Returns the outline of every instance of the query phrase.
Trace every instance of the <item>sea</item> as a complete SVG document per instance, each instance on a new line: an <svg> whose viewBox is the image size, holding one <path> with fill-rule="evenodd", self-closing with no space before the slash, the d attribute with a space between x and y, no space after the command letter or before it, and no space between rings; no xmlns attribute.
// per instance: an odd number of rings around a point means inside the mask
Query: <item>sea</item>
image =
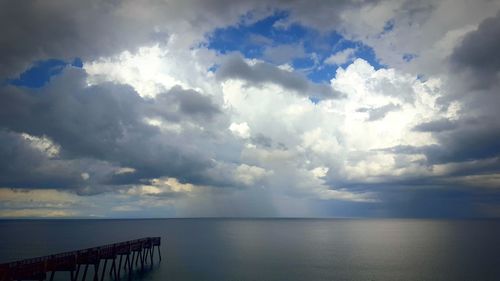
<svg viewBox="0 0 500 281"><path fill-rule="evenodd" d="M449 281L500 280L500 220L432 220L410 219L240 219L218 218L194 218L190 219L44 220L0 220L0 263L151 236L162 236L161 254L163 259L160 263L155 251L155 264L143 271L137 270L129 278L133 280L333 280L371 280L375 281L406 280L445 280ZM69 274L57 272L55 280L69 280ZM123 274L121 280L129 280Z"/></svg>

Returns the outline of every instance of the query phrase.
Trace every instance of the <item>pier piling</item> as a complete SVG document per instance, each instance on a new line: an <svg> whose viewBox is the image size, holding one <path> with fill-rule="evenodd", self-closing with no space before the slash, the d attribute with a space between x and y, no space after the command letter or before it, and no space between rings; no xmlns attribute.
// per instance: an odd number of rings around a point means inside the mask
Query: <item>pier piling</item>
<svg viewBox="0 0 500 281"><path fill-rule="evenodd" d="M139 259L141 263L141 270L143 270L148 261L148 255L152 268L154 260L154 248L158 248L158 257L161 262L161 255L160 251L161 237L148 237L144 238L90 248L57 254L39 257L0 264L0 281L29 280L47 280L48 273L50 275L49 280L53 281L56 272L70 272L70 281L78 281L82 265L84 267L81 281L86 281L89 266L94 266L92 281L100 281L104 280L105 275L108 264L110 262L109 276L115 280L120 280L120 276L122 267L122 261L125 255L123 266L124 271L128 269L129 280L134 268L138 268ZM101 262L103 262L102 272L100 270Z"/></svg>

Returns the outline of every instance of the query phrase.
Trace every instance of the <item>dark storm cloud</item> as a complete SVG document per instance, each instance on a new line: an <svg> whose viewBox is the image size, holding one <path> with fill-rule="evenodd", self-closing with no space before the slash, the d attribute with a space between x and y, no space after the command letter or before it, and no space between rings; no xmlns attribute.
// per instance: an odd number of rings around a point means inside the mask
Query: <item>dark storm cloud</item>
<svg viewBox="0 0 500 281"><path fill-rule="evenodd" d="M304 76L298 73L281 69L273 65L263 62L259 62L253 65L248 64L240 55L230 55L217 71L217 76L219 80L232 79L240 79L245 81L248 86L254 86L258 87L266 83L272 83L294 92L300 95L317 97L327 99L339 98L343 95L335 91L328 85L324 84L316 84L311 82Z"/></svg>
<svg viewBox="0 0 500 281"><path fill-rule="evenodd" d="M255 19L271 14L275 10L289 10L293 19L312 26L330 26L335 19L339 20L340 13L346 9L362 6L374 1L353 2L349 1L338 1L333 5L328 1L316 1L315 5L307 1L270 1L258 0L254 1L208 0L165 1L157 0L127 0L123 1L105 0L97 0L79 1L63 0L55 2L49 1L0 1L0 26L4 27L0 41L0 79L13 78L34 62L50 58L69 59L80 57L85 61L118 53L125 50L132 51L141 46L166 42L169 34L180 32L202 39L204 34L215 28L236 23L242 14L246 14L250 11ZM328 3L328 12L317 13L322 9L321 3ZM310 15L314 15L315 20L311 21Z"/></svg>
<svg viewBox="0 0 500 281"><path fill-rule="evenodd" d="M27 140L20 135L15 133L0 130L0 187L19 187L42 188L73 188L79 185L83 182L79 169L72 162L59 159L49 159L46 154L29 144Z"/></svg>
<svg viewBox="0 0 500 281"><path fill-rule="evenodd" d="M153 112L167 119L175 121L180 121L179 118L185 117L193 119L199 122L210 122L219 114L221 114L221 110L210 98L199 93L193 90L184 90L179 86L175 86L166 93L162 93L156 96L151 102L151 107Z"/></svg>
<svg viewBox="0 0 500 281"><path fill-rule="evenodd" d="M394 103L390 103L388 104L380 107L370 108L360 108L356 111L360 112L364 112L368 113L368 121L374 121L382 119L390 112L399 110L400 109L400 105L392 104Z"/></svg>
<svg viewBox="0 0 500 281"><path fill-rule="evenodd" d="M457 101L461 104L462 111L459 113L464 116L485 116L492 119L498 119L498 105L500 102L500 81L499 77L500 73L500 60L499 56L500 44L500 40L498 35L500 32L500 11L496 16L485 19L481 22L476 30L471 31L465 35L462 41L454 48L452 53L449 58L449 76L447 86L447 90L448 94L441 96L437 101L446 109L452 102Z"/></svg>
<svg viewBox="0 0 500 281"><path fill-rule="evenodd" d="M3 28L0 38L0 79L13 78L34 62L50 58L69 59L80 57L85 61L115 54L125 50L133 51L139 47L155 43L164 43L172 32L190 32L201 38L203 34L217 26L223 26L237 20L239 16L250 9L253 3L246 3L246 1L221 1L217 0L195 1L127 0L122 1L108 0L95 0L81 1L63 0L55 2L49 1L8 1L0 1L0 24ZM260 6L265 6L264 0Z"/></svg>
<svg viewBox="0 0 500 281"><path fill-rule="evenodd" d="M426 151L427 158L433 163L439 163L456 162L469 161L494 157L499 156L500 152L500 124L493 120L486 121L480 120L486 123L480 124L476 124L462 125L459 129L435 134L440 144L439 150L435 147Z"/></svg>
<svg viewBox="0 0 500 281"><path fill-rule="evenodd" d="M457 120L442 119L420 124L414 127L414 131L432 133L438 144L420 147L395 147L395 153L425 154L428 164L450 164L461 163L454 171L454 175L471 175L485 173L500 173L500 168L496 160L500 155L500 126L498 108L500 100L498 74L500 70L500 62L499 58L500 42L498 35L500 31L500 13L494 17L484 20L477 29L468 33L461 42L454 49L450 59L450 73L449 94L440 98L444 105L455 101L459 102L461 106ZM468 161L476 164L466 165Z"/></svg>
<svg viewBox="0 0 500 281"><path fill-rule="evenodd" d="M444 119L438 119L416 125L412 130L416 132L431 133L437 143L432 145L416 146L399 145L382 150L402 156L407 155L423 155L426 159L420 164L432 170L434 165L447 165L445 174L412 179L408 181L403 178L399 180L386 179L387 181L405 185L439 186L444 189L452 190L461 187L469 187L484 188L483 183L472 184L466 177L483 177L500 173L499 159L500 155L500 127L498 105L500 103L498 74L500 70L499 52L500 48L500 42L497 35L500 31L500 13L495 16L483 21L476 30L469 32L455 48L450 58L450 73L447 94L440 97L439 102L447 108L452 102L458 102L460 108L454 120Z"/></svg>
<svg viewBox="0 0 500 281"><path fill-rule="evenodd" d="M199 138L199 133L193 131L186 133L166 135L157 128L144 122L144 118L168 115L172 121L194 123L202 127L206 119L212 119L220 113L220 109L209 98L191 90L183 90L178 86L160 96L159 100L144 100L131 87L112 83L105 83L94 86L85 86L85 72L78 69L67 69L59 76L54 78L48 86L38 90L8 86L0 88L0 127L9 131L41 137L47 137L61 147L60 154L61 159L93 159L135 169L136 173L126 173L119 184L134 183L144 180L165 176L173 176L184 182L219 184L228 177L219 182L207 175L207 170L213 168L214 164L208 151L196 146L190 138L194 137ZM31 163L40 162L36 153L32 155L35 160L26 157L34 150L28 150L22 146L10 157L11 161L27 161ZM67 176L75 173L67 173L62 165L56 167L53 160L48 160L39 166L50 167ZM103 183L113 183L118 176L109 175L102 178ZM1 139L7 143L2 143L2 148L13 146L13 137ZM8 178L12 171L4 163L2 171L2 175ZM18 184L10 183L21 188L22 182ZM173 111L172 106L179 110Z"/></svg>
<svg viewBox="0 0 500 281"><path fill-rule="evenodd" d="M154 129L143 125L136 117L140 112L141 98L135 93L131 87L107 83L92 87L84 87L84 74L80 71L71 69L62 77L58 77L50 86L39 91L31 91L27 89L8 86L2 89L1 98L0 126L19 132L39 136L46 135L59 144L63 145L68 156L73 157L87 156L98 157L110 153L118 140L125 136L126 132L130 131L137 135L153 134Z"/></svg>
<svg viewBox="0 0 500 281"><path fill-rule="evenodd" d="M117 1L68 1L64 0L55 2L45 1L0 1L0 26L4 27L0 41L0 78L7 77L12 77L36 61L53 57L66 59L75 57L90 58L113 54L122 50L129 49L152 42L154 33L153 25L149 26L144 24L144 18L136 17L127 11L129 3ZM157 22L156 17L152 14L151 23Z"/></svg>
<svg viewBox="0 0 500 281"><path fill-rule="evenodd" d="M383 150L398 154L424 154L429 164L441 164L470 161L487 159L500 156L500 125L496 120L484 119L475 119L460 123L454 130L445 130L433 131L434 135L438 142L438 144L417 147L413 146L401 145L385 149Z"/></svg>
<svg viewBox="0 0 500 281"><path fill-rule="evenodd" d="M439 132L451 130L457 128L457 124L447 119L438 119L440 120L436 120L419 124L419 125L414 126L413 131L424 132Z"/></svg>
<svg viewBox="0 0 500 281"><path fill-rule="evenodd" d="M485 20L476 28L478 29L467 34L460 45L455 48L450 58L454 69L460 71L468 70L471 74L475 76L474 86L480 88L487 88L491 82L498 82L498 73L500 70L500 58L499 54L500 46L500 12L494 17Z"/></svg>

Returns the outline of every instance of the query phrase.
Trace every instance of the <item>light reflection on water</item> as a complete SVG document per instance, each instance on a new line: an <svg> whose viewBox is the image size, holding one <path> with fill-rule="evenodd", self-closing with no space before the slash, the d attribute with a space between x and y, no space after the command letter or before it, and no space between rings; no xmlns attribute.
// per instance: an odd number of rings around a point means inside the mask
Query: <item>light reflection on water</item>
<svg viewBox="0 0 500 281"><path fill-rule="evenodd" d="M49 254L149 236L161 236L163 261L151 270L133 275L135 280L500 280L500 220L469 220L465 221L427 220L267 219L168 219L164 220L104 220L0 221L0 262Z"/></svg>

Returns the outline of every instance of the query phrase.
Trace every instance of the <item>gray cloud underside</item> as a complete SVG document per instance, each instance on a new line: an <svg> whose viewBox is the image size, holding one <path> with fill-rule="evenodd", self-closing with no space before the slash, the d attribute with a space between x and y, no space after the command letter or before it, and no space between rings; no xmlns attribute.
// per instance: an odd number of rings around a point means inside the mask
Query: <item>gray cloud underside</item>
<svg viewBox="0 0 500 281"><path fill-rule="evenodd" d="M398 146L384 150L404 154L424 154L429 164L442 164L481 160L493 158L500 156L500 124L495 120L476 119L461 123L453 123L454 128L448 127L437 127L432 123L424 123L416 127L423 132L432 132L439 144L418 147L410 146Z"/></svg>
<svg viewBox="0 0 500 281"><path fill-rule="evenodd" d="M171 176L187 182L219 186L235 185L230 174L217 170L217 163L212 160L217 150L211 143L210 139L218 137L203 132L203 128L220 125L225 128L227 124L218 106L208 97L193 91L175 87L153 99L143 99L129 86L107 83L89 87L85 85L85 73L77 69L67 69L62 75L55 78L48 87L38 90L33 90L8 86L0 90L0 126L4 130L1 135L2 145L0 151L2 155L0 186L36 187L81 187L90 183L81 178L80 174L86 172L90 174L90 180L99 179L94 185L125 184L137 183L164 176ZM60 154L53 159L48 158L21 139L19 133L26 133L33 136L48 138L61 147ZM95 162L103 161L111 166L133 168L137 172L113 174L112 168L107 175L98 175L77 161L89 159ZM160 129L145 122L145 118L156 118L181 125L184 131L180 133L164 133ZM23 163L28 163L21 170Z"/></svg>
<svg viewBox="0 0 500 281"><path fill-rule="evenodd" d="M494 158L500 156L500 146L497 141L500 136L499 132L489 132L489 130L481 130L474 129L472 130L466 130L458 131L452 134L440 135L439 138L440 144L415 147L416 146L397 146L390 148L384 149L384 151L389 151L400 154L422 154L426 156L428 164L441 164L462 162L487 159ZM467 133L475 133L476 135L465 137Z"/></svg>
<svg viewBox="0 0 500 281"><path fill-rule="evenodd" d="M183 119L191 119L196 122L208 124L217 116L222 113L221 109L215 104L213 102L210 97L201 95L197 92L193 90L185 90L178 86L174 86L168 93L159 95L153 99L150 100L150 107L148 108L151 112L168 120L176 122L180 122Z"/></svg>
<svg viewBox="0 0 500 281"><path fill-rule="evenodd" d="M450 57L450 95L442 98L445 103L458 99L465 104L463 115L467 115L473 112L476 115L488 115L495 116L499 113L497 105L500 100L498 93L500 90L500 60L498 54L500 47L500 39L498 39L500 31L500 11L495 17L487 18L479 25L477 29L466 34L461 43L455 47Z"/></svg>
<svg viewBox="0 0 500 281"><path fill-rule="evenodd" d="M430 132L434 135L440 144L422 149L431 163L441 163L471 161L498 157L500 153L500 124L498 116L498 104L500 104L500 85L498 77L500 70L500 61L498 57L498 50L500 50L500 41L497 36L500 32L500 13L494 17L484 20L476 30L469 32L455 49L450 57L451 67L449 95L442 98L446 103L457 101L462 104L458 120L452 121L442 119L418 125L414 128L415 131Z"/></svg>
<svg viewBox="0 0 500 281"><path fill-rule="evenodd" d="M413 128L414 131L423 132L439 132L451 130L457 128L457 124L447 119L439 119L441 120L436 120L424 123L422 123L418 125Z"/></svg>
<svg viewBox="0 0 500 281"><path fill-rule="evenodd" d="M172 32L187 27L192 31L197 30L201 35L216 26L224 25L234 20L238 15L239 9L249 9L248 5L243 3L236 5L226 5L220 1L178 1L170 2L153 0L127 1L94 0L86 1L73 1L63 0L56 3L41 1L0 1L0 25L7 28L9 32L4 32L0 38L0 78L15 76L35 61L50 58L67 58L80 57L85 60L113 55L125 50L133 51L138 47L154 43L164 43ZM218 16L203 16L205 14Z"/></svg>
<svg viewBox="0 0 500 281"><path fill-rule="evenodd" d="M448 89L450 94L441 98L444 105L456 101L462 105L457 120L439 119L423 123L414 127L413 131L432 134L438 142L437 144L417 147L400 145L384 150L399 154L423 154L426 158L424 165L447 164L451 166L446 174L437 178L445 177L450 184L460 185L460 179L446 178L454 176L474 176L499 173L500 169L499 161L500 153L500 124L498 116L498 104L500 104L500 91L498 75L500 71L500 64L498 58L498 50L500 50L500 41L496 35L500 33L500 14L483 21L476 30L469 32L455 49L450 57L450 81ZM443 183L436 179L430 178L419 182L432 183Z"/></svg>
<svg viewBox="0 0 500 281"><path fill-rule="evenodd" d="M286 89L293 91L299 95L317 97L325 99L332 99L342 97L342 94L333 90L333 88L328 85L316 84L310 81L304 76L298 73L284 70L265 62L258 62L253 65L248 64L240 55L230 55L224 62L217 71L217 76L219 80L232 79L240 79L246 82L248 86L259 86L265 83L273 83L281 86Z"/></svg>
<svg viewBox="0 0 500 281"><path fill-rule="evenodd" d="M400 109L400 106L392 103L379 107L373 108L361 108L356 111L361 112L367 112L368 114L368 121L374 121L382 119L390 112L395 111Z"/></svg>
<svg viewBox="0 0 500 281"><path fill-rule="evenodd" d="M59 159L52 160L43 153L33 147L21 136L12 132L0 131L0 186L19 187L59 188L66 188L81 184L82 180L81 173L77 164L72 162Z"/></svg>
<svg viewBox="0 0 500 281"><path fill-rule="evenodd" d="M496 16L485 20L479 25L477 30L469 33L464 39L460 45L455 48L450 58L452 65L456 71L470 71L469 74L474 75L474 80L472 86L479 88L484 88L495 82L498 83L498 74L500 70L500 58L497 53L500 47L500 11Z"/></svg>
<svg viewBox="0 0 500 281"><path fill-rule="evenodd" d="M69 59L77 57L87 60L113 55L125 50L133 51L139 47L150 44L166 42L171 34L178 33L185 37L188 45L204 40L205 34L218 27L223 27L239 22L241 15L252 11L254 20L271 14L276 10L290 10L294 19L303 21L312 26L320 26L326 20L331 24L334 19L340 20L339 16L342 11L350 8L368 5L374 1L337 1L333 4L329 1L316 1L316 5L307 1L287 1L201 0L172 1L150 0L129 0L123 1L101 0L77 1L63 0L56 3L44 1L0 1L0 25L7 28L0 38L0 79L15 77L35 61L51 58ZM324 3L328 3L329 13L321 13L322 17L317 17L317 12ZM313 21L305 20L312 14L317 18Z"/></svg>

